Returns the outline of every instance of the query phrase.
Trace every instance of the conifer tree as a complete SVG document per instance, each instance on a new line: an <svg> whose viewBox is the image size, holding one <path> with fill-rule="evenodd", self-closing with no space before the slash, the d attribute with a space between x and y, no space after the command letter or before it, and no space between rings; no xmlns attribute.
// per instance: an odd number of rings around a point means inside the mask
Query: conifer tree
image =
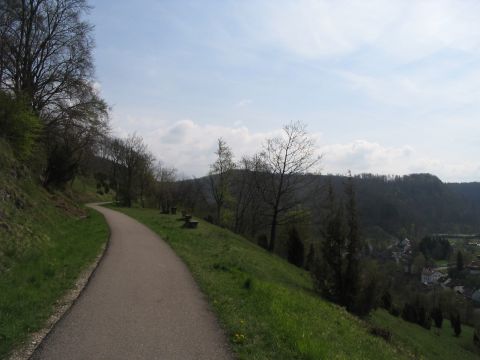
<svg viewBox="0 0 480 360"><path fill-rule="evenodd" d="M327 206L324 226L322 231L323 239L321 246L322 254L320 260L320 264L315 268L314 275L320 292L327 298L342 305L343 303L344 279L343 280L344 270L344 263L343 256L345 249L345 241L343 221L343 215L342 206L336 202L332 183L328 183Z"/></svg>
<svg viewBox="0 0 480 360"><path fill-rule="evenodd" d="M443 318L443 314L440 308L438 307L436 307L432 309L431 316L433 318L435 325L438 329L442 328Z"/></svg>
<svg viewBox="0 0 480 360"><path fill-rule="evenodd" d="M356 204L354 185L352 176L350 174L348 181L345 186L346 202L346 216L348 228L346 241L347 245L346 248L346 267L344 293L344 301L348 311L352 311L355 307L356 298L358 294L359 288L360 273L359 264L360 240Z"/></svg>
<svg viewBox="0 0 480 360"><path fill-rule="evenodd" d="M461 333L461 321L459 313L458 312L454 314L452 314L450 315L450 319L451 325L454 331L455 336L458 337Z"/></svg>
<svg viewBox="0 0 480 360"><path fill-rule="evenodd" d="M308 271L312 270L313 266L314 266L315 256L315 250L313 244L310 244L309 252L308 252L305 265L305 269Z"/></svg>
<svg viewBox="0 0 480 360"><path fill-rule="evenodd" d="M289 232L288 249L288 261L293 264L299 267L303 266L304 260L304 246L300 238L300 236L296 227L292 227Z"/></svg>
<svg viewBox="0 0 480 360"><path fill-rule="evenodd" d="M458 251L457 256L456 263L456 267L459 272L464 270L464 264L463 255L461 251Z"/></svg>

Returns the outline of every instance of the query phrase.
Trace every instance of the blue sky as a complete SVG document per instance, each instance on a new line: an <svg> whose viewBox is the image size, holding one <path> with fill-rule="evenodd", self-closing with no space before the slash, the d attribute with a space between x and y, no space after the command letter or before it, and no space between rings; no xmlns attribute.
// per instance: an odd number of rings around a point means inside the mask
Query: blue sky
<svg viewBox="0 0 480 360"><path fill-rule="evenodd" d="M123 136L135 131L143 137L157 157L167 164L175 166L186 175L204 175L213 159L216 139L221 136L231 145L237 157L259 150L264 139L279 133L281 126L293 120L304 121L317 141L319 154L323 154L322 172L343 173L347 171L398 174L430 171L446 181L474 181L480 179L480 137L480 2L461 0L401 0L315 1L311 0L165 1L156 0L116 1L94 1L90 19L95 26L97 79L103 95L112 106L112 126L116 134Z"/></svg>

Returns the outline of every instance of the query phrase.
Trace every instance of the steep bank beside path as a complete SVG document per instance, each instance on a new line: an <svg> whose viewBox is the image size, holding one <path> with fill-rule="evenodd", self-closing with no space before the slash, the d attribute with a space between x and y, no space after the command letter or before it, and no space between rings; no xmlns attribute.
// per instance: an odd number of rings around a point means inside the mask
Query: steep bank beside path
<svg viewBox="0 0 480 360"><path fill-rule="evenodd" d="M33 355L32 359L190 359L231 359L226 340L213 315L208 308L206 300L198 288L187 268L166 243L146 227L128 216L115 211L94 204L90 206L103 214L111 229L111 236L109 248L87 287L68 313L57 325Z"/></svg>

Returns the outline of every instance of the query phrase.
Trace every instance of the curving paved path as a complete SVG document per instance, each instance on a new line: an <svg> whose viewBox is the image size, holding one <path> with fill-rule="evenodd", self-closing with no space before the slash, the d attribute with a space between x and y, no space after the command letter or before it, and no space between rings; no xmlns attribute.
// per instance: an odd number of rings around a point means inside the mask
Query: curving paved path
<svg viewBox="0 0 480 360"><path fill-rule="evenodd" d="M103 213L111 229L110 245L99 266L82 294L64 318L59 322L33 355L32 359L92 360L101 359L109 360L162 359L200 360L231 359L224 335L220 329L213 314L209 311L206 300L198 288L187 268L166 243L144 225L121 213L92 204L91 207Z"/></svg>

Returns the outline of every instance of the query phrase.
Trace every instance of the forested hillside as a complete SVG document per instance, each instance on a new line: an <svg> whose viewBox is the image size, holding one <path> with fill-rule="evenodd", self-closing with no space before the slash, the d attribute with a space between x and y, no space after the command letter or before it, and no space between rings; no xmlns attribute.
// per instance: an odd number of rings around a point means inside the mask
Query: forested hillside
<svg viewBox="0 0 480 360"><path fill-rule="evenodd" d="M429 234L442 233L480 233L480 183L445 183L435 176L430 174L413 174L405 176L388 176L364 174L353 177L358 204L359 219L364 235L383 239L408 237L420 239ZM313 226L322 219L322 210L328 184L332 182L333 188L342 197L342 188L349 177L338 175L307 175L315 179L308 182L308 188L300 189L304 204L309 210L310 218L307 222ZM214 200L210 193L210 182L209 177L184 181L183 188L195 188L195 198L190 197L186 200L196 208L200 215L204 216L213 215ZM240 183L245 174L240 170L236 170L234 178ZM233 186L232 194L236 194L237 187ZM261 212L257 212L257 217L261 217ZM262 225L258 224L258 233ZM315 194L312 196L305 196L305 194Z"/></svg>
<svg viewBox="0 0 480 360"><path fill-rule="evenodd" d="M480 232L480 186L476 183L466 183L452 184L444 183L434 175L426 174L411 174L413 175L389 177L385 176L363 175L355 177L360 217L361 221L365 228L378 226L390 234L397 236L409 236L419 238L431 233L473 233ZM324 182L330 179L339 187L341 183L345 181L345 177L337 176L326 176L319 180Z"/></svg>

